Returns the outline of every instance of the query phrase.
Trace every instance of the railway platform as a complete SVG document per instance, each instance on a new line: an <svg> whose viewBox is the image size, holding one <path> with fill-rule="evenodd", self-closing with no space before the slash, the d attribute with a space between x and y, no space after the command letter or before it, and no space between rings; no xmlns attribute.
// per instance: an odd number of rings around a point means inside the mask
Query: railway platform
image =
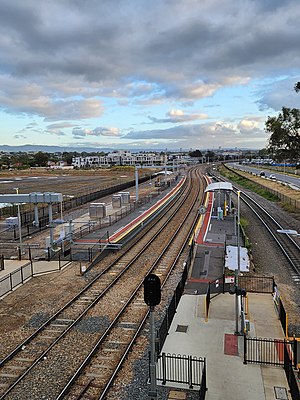
<svg viewBox="0 0 300 400"><path fill-rule="evenodd" d="M98 229L86 235L82 239L74 240L74 246L87 246L99 243L99 238L106 236L111 238L112 242L114 241L116 247L135 227L143 223L143 219L147 218L165 204L176 189L178 182L172 182L170 179L170 185L167 185L164 189L159 191L152 186L143 184L141 188L142 190L141 198L147 199L130 213L123 213L126 205L117 210L125 215L116 221L110 226ZM30 277L33 275L52 273L58 271L70 263L69 260L34 260L31 267L29 259L18 260L16 256L12 258L3 260L4 268L0 268L0 297L9 293L9 287L15 288L24 283ZM88 212L72 220L75 225L84 225L89 218ZM116 211L109 202L110 198L107 198L107 216L113 215ZM53 230L57 237L60 227L58 226ZM135 189L130 189L130 195L134 197L135 193ZM24 240L22 245L27 245L30 241Z"/></svg>
<svg viewBox="0 0 300 400"><path fill-rule="evenodd" d="M208 283L223 275L225 245L237 245L237 234L235 230L233 216L229 215L218 219L213 194L209 194L211 206L206 207L206 214L201 215L202 221L195 234L195 255L185 287L163 347L161 353L187 355L206 358L206 400L292 400L289 390L289 385L283 367L253 363L244 364L244 336L236 334L236 319L235 296L226 293L217 295L210 300L209 315L205 312L206 290ZM265 293L248 293L248 308L249 330L247 336L255 338L269 338L283 340L285 336L275 308L272 295ZM176 398L176 388L179 399L188 399L187 385L173 383L174 390L169 399ZM277 357L282 358L282 354L278 349Z"/></svg>

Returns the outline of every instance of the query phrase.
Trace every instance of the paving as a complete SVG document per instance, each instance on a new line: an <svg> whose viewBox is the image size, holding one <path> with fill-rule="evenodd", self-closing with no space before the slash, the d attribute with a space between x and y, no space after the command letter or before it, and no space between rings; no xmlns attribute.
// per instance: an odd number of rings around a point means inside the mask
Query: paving
<svg viewBox="0 0 300 400"><path fill-rule="evenodd" d="M244 363L244 336L235 334L236 327L235 296L226 293L217 295L211 299L208 318L205 314L205 294L208 282L222 276L224 267L224 255L226 244L237 246L237 238L234 226L234 218L231 214L218 219L216 211L213 207L209 210L211 214L207 221L207 227L202 227L195 240L197 242L194 261L182 296L164 344L162 352L173 354L189 355L199 357L205 357L207 365L207 389L205 400L270 400L283 399L290 400L289 387L283 367ZM284 334L274 306L272 294L248 293L248 302L249 308L247 317L250 324L249 337L264 337L278 339L284 339ZM187 385L175 383L168 384L178 390L188 389Z"/></svg>

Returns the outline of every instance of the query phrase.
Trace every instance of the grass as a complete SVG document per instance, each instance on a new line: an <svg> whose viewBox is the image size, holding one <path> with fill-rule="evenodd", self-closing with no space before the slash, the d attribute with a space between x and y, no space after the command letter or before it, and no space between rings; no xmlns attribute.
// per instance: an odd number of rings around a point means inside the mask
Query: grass
<svg viewBox="0 0 300 400"><path fill-rule="evenodd" d="M259 185L245 177L243 177L237 174L233 171L228 169L223 166L222 165L219 169L220 174L224 176L233 182L234 182L238 184L243 187L248 189L271 201L275 202L279 202L280 200L277 196L271 193L266 189L263 188Z"/></svg>

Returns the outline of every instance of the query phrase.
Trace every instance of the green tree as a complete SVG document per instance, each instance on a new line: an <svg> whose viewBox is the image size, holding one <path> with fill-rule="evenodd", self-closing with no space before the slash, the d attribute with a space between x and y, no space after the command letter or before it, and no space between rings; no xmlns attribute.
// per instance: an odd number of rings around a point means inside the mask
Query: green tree
<svg viewBox="0 0 300 400"><path fill-rule="evenodd" d="M268 117L268 118L265 124L265 131L271 134L269 140L268 149L274 156L279 161L286 159L295 160L299 158L300 152L300 110L295 108L291 109L282 106L282 110L277 117Z"/></svg>
<svg viewBox="0 0 300 400"><path fill-rule="evenodd" d="M41 167L46 167L47 165L48 159L49 161L50 155L47 153L45 153L41 151L40 151L34 154L34 164Z"/></svg>
<svg viewBox="0 0 300 400"><path fill-rule="evenodd" d="M201 151L197 149L197 150L189 152L189 156L191 157L195 157L200 158L202 157L202 153Z"/></svg>
<svg viewBox="0 0 300 400"><path fill-rule="evenodd" d="M215 160L216 158L215 153L213 151L209 150L208 150L206 154L205 155L205 156L207 160L207 161L211 162Z"/></svg>

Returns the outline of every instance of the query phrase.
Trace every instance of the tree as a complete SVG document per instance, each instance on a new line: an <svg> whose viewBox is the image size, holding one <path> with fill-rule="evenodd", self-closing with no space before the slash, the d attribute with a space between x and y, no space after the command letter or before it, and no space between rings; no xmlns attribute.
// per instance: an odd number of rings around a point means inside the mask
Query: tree
<svg viewBox="0 0 300 400"><path fill-rule="evenodd" d="M197 150L193 151L192 150L189 154L190 157L195 157L200 158L202 157L202 153L201 151L197 149Z"/></svg>
<svg viewBox="0 0 300 400"><path fill-rule="evenodd" d="M300 82L297 82L294 87L294 90L298 93L300 90Z"/></svg>
<svg viewBox="0 0 300 400"><path fill-rule="evenodd" d="M205 156L207 160L207 161L211 162L215 160L215 153L213 151L209 150L208 150L206 154L205 155Z"/></svg>
<svg viewBox="0 0 300 400"><path fill-rule="evenodd" d="M48 166L47 165L47 163L50 157L50 155L41 151L40 151L34 154L34 161L35 165L42 167Z"/></svg>
<svg viewBox="0 0 300 400"><path fill-rule="evenodd" d="M265 128L266 132L271 133L269 140L268 150L280 161L286 159L295 160L299 158L300 152L300 110L295 108L291 109L290 108L282 107L282 112L279 113L278 117L269 117L265 124Z"/></svg>

